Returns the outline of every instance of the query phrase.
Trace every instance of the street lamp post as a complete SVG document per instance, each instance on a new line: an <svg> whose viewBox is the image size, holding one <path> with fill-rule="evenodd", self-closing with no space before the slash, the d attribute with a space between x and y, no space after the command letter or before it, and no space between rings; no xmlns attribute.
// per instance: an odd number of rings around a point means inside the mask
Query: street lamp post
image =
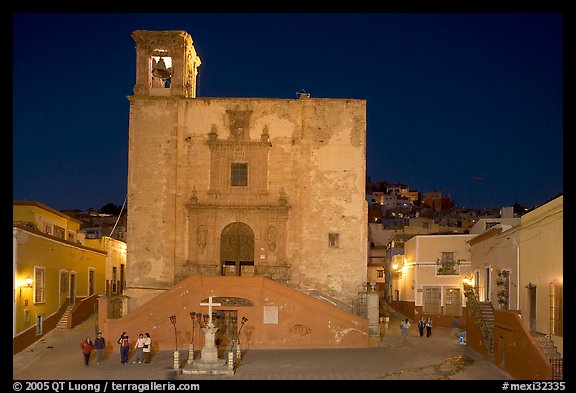
<svg viewBox="0 0 576 393"><path fill-rule="evenodd" d="M169 317L169 318L174 327L175 337L175 347L173 363L173 368L175 369L179 369L179 360L178 343L177 338L176 321L176 317L177 316L173 315Z"/></svg>
<svg viewBox="0 0 576 393"><path fill-rule="evenodd" d="M188 363L192 363L194 359L194 340L195 330L196 312L190 312L190 316L192 321L192 331L191 342L189 348L189 350Z"/></svg>

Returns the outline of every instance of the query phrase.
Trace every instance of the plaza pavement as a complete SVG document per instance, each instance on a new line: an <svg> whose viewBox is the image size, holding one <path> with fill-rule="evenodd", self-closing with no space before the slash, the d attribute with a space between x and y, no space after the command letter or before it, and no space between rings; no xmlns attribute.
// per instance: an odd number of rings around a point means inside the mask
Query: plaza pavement
<svg viewBox="0 0 576 393"><path fill-rule="evenodd" d="M379 347L350 349L247 350L234 375L195 375L176 373L172 367L173 351L159 351L153 355L151 363L133 364L133 350L128 364L121 364L118 350L108 351L101 365L96 364L94 355L90 358L90 366L85 366L79 343L87 336L94 338L97 320L94 316L71 330L56 329L48 333L40 340L21 352L13 356L13 381L78 380L134 381L189 380L366 380L374 381L395 380L478 380L511 381L511 377L492 363L487 361L466 345L458 344L457 340L450 336L448 328L435 327L431 337L420 337L416 329L412 327L408 338L401 337L398 320L392 318ZM180 358L184 363L187 358L187 349L180 349Z"/></svg>

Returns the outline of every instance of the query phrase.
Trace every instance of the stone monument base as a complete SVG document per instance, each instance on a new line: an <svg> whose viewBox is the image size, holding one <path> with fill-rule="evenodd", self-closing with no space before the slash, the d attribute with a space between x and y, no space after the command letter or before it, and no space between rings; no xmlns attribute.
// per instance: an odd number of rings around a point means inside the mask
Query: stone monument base
<svg viewBox="0 0 576 393"><path fill-rule="evenodd" d="M198 360L188 364L180 370L182 374L207 374L230 375L234 375L234 369L229 369L227 363L223 359L219 359L215 362L202 362L202 358Z"/></svg>

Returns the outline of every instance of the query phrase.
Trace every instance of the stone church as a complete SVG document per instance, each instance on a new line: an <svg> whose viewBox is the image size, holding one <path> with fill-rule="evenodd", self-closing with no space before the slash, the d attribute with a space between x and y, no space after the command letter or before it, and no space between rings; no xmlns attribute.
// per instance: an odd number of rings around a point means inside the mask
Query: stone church
<svg viewBox="0 0 576 393"><path fill-rule="evenodd" d="M228 322L232 316L237 332L240 316L248 317L253 347L369 346L368 319L352 314L350 307L366 289L367 269L367 204L365 198L366 160L366 100L315 98L303 93L293 99L197 97L196 89L200 60L190 35L184 31L137 31L131 33L136 45L136 80L133 96L129 96L128 235L126 286L129 313L119 321L108 320L109 337L119 334L126 326L146 324L161 345L173 345L173 332L167 314L178 314L182 321L190 311L201 313L199 303L214 295ZM194 339L189 316L177 333L184 341Z"/></svg>

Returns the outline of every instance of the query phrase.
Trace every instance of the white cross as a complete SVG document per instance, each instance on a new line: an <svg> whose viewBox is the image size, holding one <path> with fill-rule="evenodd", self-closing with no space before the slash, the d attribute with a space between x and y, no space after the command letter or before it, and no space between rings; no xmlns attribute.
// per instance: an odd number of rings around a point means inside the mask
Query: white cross
<svg viewBox="0 0 576 393"><path fill-rule="evenodd" d="M215 306L221 306L221 303L213 303L212 300L212 296L209 296L209 301L206 303L202 302L201 301L200 306L208 306L209 308L208 314L209 316L209 325L212 325L212 307Z"/></svg>

